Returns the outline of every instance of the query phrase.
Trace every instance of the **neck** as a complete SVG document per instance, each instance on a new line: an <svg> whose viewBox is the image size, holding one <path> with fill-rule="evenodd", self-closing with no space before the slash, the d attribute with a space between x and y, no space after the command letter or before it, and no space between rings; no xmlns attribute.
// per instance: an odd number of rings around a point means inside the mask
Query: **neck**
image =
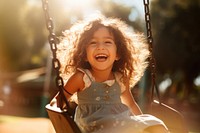
<svg viewBox="0 0 200 133"><path fill-rule="evenodd" d="M109 70L105 70L99 71L101 70L96 70L92 69L91 72L92 76L94 77L97 82L105 82L103 81L114 79L113 73L112 73L111 69Z"/></svg>

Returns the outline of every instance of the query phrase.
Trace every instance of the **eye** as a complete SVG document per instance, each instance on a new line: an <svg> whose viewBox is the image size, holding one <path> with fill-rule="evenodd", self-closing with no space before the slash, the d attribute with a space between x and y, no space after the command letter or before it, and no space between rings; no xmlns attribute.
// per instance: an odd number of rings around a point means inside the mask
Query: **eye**
<svg viewBox="0 0 200 133"><path fill-rule="evenodd" d="M114 41L109 39L110 40L105 40L104 44L105 43L107 45L115 44L114 43Z"/></svg>
<svg viewBox="0 0 200 133"><path fill-rule="evenodd" d="M93 40L89 42L88 46L92 47L96 47L97 43L97 41Z"/></svg>
<svg viewBox="0 0 200 133"><path fill-rule="evenodd" d="M113 42L109 41L105 41L105 43L111 44Z"/></svg>
<svg viewBox="0 0 200 133"><path fill-rule="evenodd" d="M92 41L88 44L96 44L97 42L96 41Z"/></svg>

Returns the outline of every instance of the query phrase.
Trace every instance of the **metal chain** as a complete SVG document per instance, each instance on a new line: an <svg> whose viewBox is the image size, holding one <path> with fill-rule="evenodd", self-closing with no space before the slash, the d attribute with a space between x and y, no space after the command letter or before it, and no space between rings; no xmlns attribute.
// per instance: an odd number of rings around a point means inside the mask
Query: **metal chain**
<svg viewBox="0 0 200 133"><path fill-rule="evenodd" d="M147 39L149 46L150 56L149 60L150 62L151 76L152 84L151 101L153 101L154 89L155 86L156 92L159 100L160 102L160 97L158 88L157 87L155 82L156 78L155 59L153 53L153 38L151 28L151 19L149 7L149 0L143 0L144 5L145 17L146 26L147 34Z"/></svg>
<svg viewBox="0 0 200 133"><path fill-rule="evenodd" d="M63 89L64 91L64 83L62 78L60 75L60 63L56 55L57 47L57 43L58 45L59 41L54 32L54 27L52 19L49 14L49 11L48 0L42 0L43 8L45 15L46 25L49 32L48 40L49 42L53 57L52 62L54 70L55 68L56 74L56 84L59 89L60 93L64 96ZM149 9L149 0L143 0L144 5L145 17L146 26L147 32L147 39L149 46L150 56L149 61L150 59L150 63L152 82L152 97L154 92L154 87L155 87L157 94L157 95L160 101L160 98L159 94L158 89L155 83L156 76L154 75L156 74L155 69L155 59L153 55L153 40L151 28L151 19ZM64 102L65 100L68 107L69 107L69 105L66 99L67 98L64 98ZM151 99L152 100L153 96Z"/></svg>
<svg viewBox="0 0 200 133"><path fill-rule="evenodd" d="M61 103L60 108L63 109L62 102L63 104L62 100L63 102L64 100L67 105L68 111L69 109L69 104L66 98L65 97L63 92L64 88L64 84L63 79L60 75L60 68L61 66L56 54L57 48L57 44L59 44L59 41L54 32L54 27L52 19L49 14L49 11L48 0L42 0L43 9L45 14L46 27L49 32L48 40L49 42L52 53L53 59L52 57L52 61L53 67L56 73L56 85L59 90L60 94L61 92L60 103L59 101L60 105Z"/></svg>

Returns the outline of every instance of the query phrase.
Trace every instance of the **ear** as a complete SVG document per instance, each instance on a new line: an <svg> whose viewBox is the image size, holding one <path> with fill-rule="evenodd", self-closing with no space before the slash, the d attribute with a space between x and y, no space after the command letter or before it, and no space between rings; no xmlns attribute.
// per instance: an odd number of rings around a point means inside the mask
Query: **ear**
<svg viewBox="0 0 200 133"><path fill-rule="evenodd" d="M115 61L118 61L121 57L118 55L116 55L116 57Z"/></svg>

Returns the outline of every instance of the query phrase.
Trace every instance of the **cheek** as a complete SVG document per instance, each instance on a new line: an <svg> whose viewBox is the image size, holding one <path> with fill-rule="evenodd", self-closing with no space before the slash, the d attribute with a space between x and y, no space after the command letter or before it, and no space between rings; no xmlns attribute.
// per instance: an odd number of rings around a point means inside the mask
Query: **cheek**
<svg viewBox="0 0 200 133"><path fill-rule="evenodd" d="M87 48L86 51L86 60L88 61L92 56L92 50L89 48Z"/></svg>

